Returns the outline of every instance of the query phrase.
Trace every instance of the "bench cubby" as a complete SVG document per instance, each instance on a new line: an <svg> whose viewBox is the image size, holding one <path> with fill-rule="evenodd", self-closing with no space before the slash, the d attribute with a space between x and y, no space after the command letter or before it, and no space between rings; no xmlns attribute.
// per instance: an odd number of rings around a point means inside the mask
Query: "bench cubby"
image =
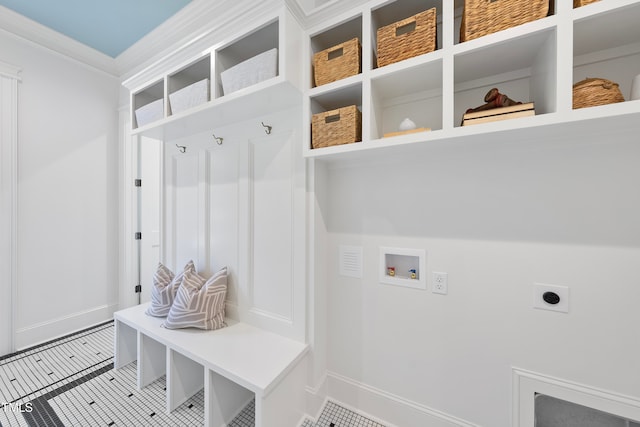
<svg viewBox="0 0 640 427"><path fill-rule="evenodd" d="M230 422L251 400L255 399L255 427L294 427L304 415L304 393L308 345L255 327L248 324L227 319L228 327L213 331L190 329L172 330L160 327L164 319L149 316L144 313L149 304L142 304L115 313L115 355L114 368L119 369L137 360L138 384L139 389L166 375L166 409L168 414L204 388L205 426L220 427Z"/></svg>

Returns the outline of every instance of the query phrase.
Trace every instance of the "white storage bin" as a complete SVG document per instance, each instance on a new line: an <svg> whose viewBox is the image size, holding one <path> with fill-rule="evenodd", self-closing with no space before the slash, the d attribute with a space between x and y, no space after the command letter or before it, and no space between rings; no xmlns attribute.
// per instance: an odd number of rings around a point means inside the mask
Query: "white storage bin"
<svg viewBox="0 0 640 427"><path fill-rule="evenodd" d="M135 110L136 121L137 123L137 127L141 127L153 122L159 120L163 118L164 103L164 99L158 99Z"/></svg>
<svg viewBox="0 0 640 427"><path fill-rule="evenodd" d="M243 88L247 87L276 76L277 74L277 48L274 48L253 57L230 68L221 73L221 77L224 94L227 95Z"/></svg>
<svg viewBox="0 0 640 427"><path fill-rule="evenodd" d="M209 79L204 79L181 89L170 94L169 93L169 98L172 114L176 114L201 104L206 103L209 99Z"/></svg>

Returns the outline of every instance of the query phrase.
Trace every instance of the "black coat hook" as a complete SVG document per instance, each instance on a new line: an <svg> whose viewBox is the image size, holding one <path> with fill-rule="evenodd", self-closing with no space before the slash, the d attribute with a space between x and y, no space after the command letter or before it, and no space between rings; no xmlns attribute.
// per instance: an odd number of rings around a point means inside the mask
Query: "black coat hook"
<svg viewBox="0 0 640 427"><path fill-rule="evenodd" d="M267 135L271 134L272 126L268 125L265 125L262 121L261 123L264 128L265 128L265 132Z"/></svg>
<svg viewBox="0 0 640 427"><path fill-rule="evenodd" d="M176 146L179 150L181 153L185 153L186 152L186 148L188 147L184 146L183 146L176 144Z"/></svg>
<svg viewBox="0 0 640 427"><path fill-rule="evenodd" d="M214 134L213 133L213 137L218 145L222 145L223 141L223 138L222 137L218 137Z"/></svg>

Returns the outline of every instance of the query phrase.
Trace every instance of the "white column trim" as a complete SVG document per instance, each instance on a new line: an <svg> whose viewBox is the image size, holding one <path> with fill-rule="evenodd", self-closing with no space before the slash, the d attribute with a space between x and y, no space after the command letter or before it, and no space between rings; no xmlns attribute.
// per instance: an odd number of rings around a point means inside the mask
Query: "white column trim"
<svg viewBox="0 0 640 427"><path fill-rule="evenodd" d="M0 233L3 237L0 246L0 262L5 266L0 271L2 282L10 284L10 299L9 303L11 308L10 333L10 347L13 352L16 346L17 312L16 307L18 299L17 292L17 242L18 164L18 83L20 79L20 68L0 61L0 153L0 199L0 217L2 221L0 225Z"/></svg>
<svg viewBox="0 0 640 427"><path fill-rule="evenodd" d="M20 68L4 62L0 61L0 76L5 77L19 81L21 81L21 77L20 74L21 70Z"/></svg>

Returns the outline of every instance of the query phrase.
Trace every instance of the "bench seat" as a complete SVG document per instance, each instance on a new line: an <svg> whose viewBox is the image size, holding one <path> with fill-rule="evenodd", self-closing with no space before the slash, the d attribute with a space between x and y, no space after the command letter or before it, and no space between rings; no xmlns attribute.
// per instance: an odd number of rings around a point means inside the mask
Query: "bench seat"
<svg viewBox="0 0 640 427"><path fill-rule="evenodd" d="M276 427L295 426L304 413L304 403L300 400L304 390L308 345L244 323L226 319L227 327L212 331L201 330L192 328L173 330L160 327L165 319L152 317L145 314L148 303L115 312L115 358L114 367L118 369L134 361L138 361L138 387L142 388L166 374L167 388L167 411L170 412L204 387L205 391L205 425L216 427L228 423L251 399L255 397L256 427ZM286 411L291 412L287 420Z"/></svg>

